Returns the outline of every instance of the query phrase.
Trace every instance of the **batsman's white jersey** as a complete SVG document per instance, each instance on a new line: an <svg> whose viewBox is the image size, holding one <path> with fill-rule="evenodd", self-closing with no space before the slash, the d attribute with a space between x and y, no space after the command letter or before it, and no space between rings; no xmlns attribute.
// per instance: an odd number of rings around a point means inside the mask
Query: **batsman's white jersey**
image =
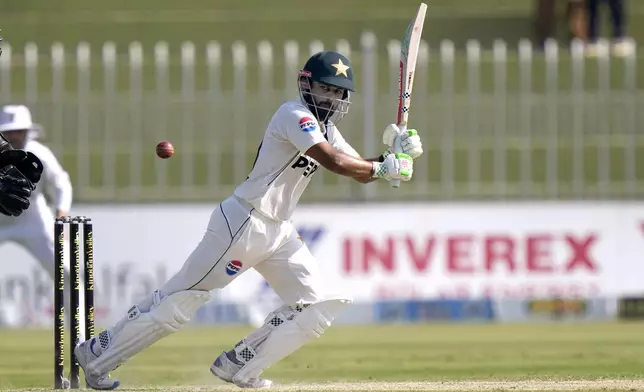
<svg viewBox="0 0 644 392"><path fill-rule="evenodd" d="M320 287L315 274L316 262L289 219L302 194L320 164L304 154L312 146L326 140L341 151L358 156L357 152L346 142L336 127L332 125L323 130L307 107L298 100L284 103L270 120L258 151L254 166L248 177L236 190L232 196L225 200L213 211L206 233L197 247L188 258L181 270L160 288L163 293L170 294L187 289L210 290L224 287L249 268L253 268L265 278L284 303L293 304L299 301L312 302L321 298Z"/></svg>
<svg viewBox="0 0 644 392"><path fill-rule="evenodd" d="M279 108L270 121L257 153L253 168L247 179L235 190L234 194L247 202L268 218L281 221L289 220L301 196L320 164L304 154L311 146L326 140L337 149L351 155L358 156L357 152L348 144L334 125L329 125L326 130L321 128L313 115L306 106L298 100L287 102Z"/></svg>
<svg viewBox="0 0 644 392"><path fill-rule="evenodd" d="M39 158L43 165L43 171L41 179L32 193L30 200L32 205L20 217L9 217L0 215L0 244L10 240L23 246L34 256L53 279L54 275L54 234L53 230L54 220L53 210L69 211L72 203L72 187L69 176L50 149L36 140L28 139L24 149L31 152Z"/></svg>

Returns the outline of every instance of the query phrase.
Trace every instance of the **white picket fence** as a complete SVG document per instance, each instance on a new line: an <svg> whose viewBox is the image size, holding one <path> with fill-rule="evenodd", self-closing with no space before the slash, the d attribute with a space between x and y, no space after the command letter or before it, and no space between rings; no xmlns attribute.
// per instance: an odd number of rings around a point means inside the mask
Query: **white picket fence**
<svg viewBox="0 0 644 392"><path fill-rule="evenodd" d="M279 43L264 41L252 46L238 41L227 47L213 41L202 47L186 41L177 49L162 41L149 48L132 41L126 49L107 42L97 48L81 42L75 48L57 44L45 49L32 42L19 49L3 43L0 61L0 101L27 103L45 128L43 139L57 153L72 174L77 201L215 200L227 196L247 175L268 119L282 101L296 97L296 73L309 55L325 48L323 41L314 41L303 47L295 41ZM317 175L304 201L361 200L389 200L403 196L419 200L471 198L615 198L643 196L644 174L638 173L638 151L644 144L640 134L644 124L641 74L644 61L636 55L618 59L607 54L591 59L586 58L581 43L561 48L554 40L547 43L543 52L535 49L529 40L522 40L516 48L498 40L488 49L472 39L464 48L456 48L450 40L434 47L422 42L410 119L422 134L427 153L417 162L414 180L394 192L385 184L359 185L326 173ZM364 32L356 49L343 39L331 46L352 59L358 87L349 115L338 125L347 139L366 156L376 156L382 151L381 130L395 118L400 41L379 42L373 33ZM166 138L173 141L178 151L174 158L163 162L153 156L155 142Z"/></svg>

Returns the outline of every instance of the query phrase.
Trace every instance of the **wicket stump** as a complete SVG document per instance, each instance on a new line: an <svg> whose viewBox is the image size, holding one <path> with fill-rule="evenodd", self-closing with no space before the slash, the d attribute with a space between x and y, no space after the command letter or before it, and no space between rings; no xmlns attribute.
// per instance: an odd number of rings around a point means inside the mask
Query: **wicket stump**
<svg viewBox="0 0 644 392"><path fill-rule="evenodd" d="M55 242L54 325L54 389L80 389L80 368L74 353L74 348L80 340L80 331L81 309L80 299L81 283L81 242L83 247L84 295L85 341L94 336L94 286L93 225L90 218L82 216L67 216L55 219ZM70 339L70 371L68 380L64 375L65 324L65 225L69 226L70 247L69 276L69 305L71 309L69 313Z"/></svg>

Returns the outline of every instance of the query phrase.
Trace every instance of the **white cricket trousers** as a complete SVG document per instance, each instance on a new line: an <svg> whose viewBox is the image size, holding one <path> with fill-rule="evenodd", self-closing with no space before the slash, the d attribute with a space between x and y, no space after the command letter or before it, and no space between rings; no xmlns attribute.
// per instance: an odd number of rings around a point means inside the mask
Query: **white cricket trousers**
<svg viewBox="0 0 644 392"><path fill-rule="evenodd" d="M309 303L322 299L319 285L315 259L301 239L291 222L274 221L261 214L246 202L235 196L231 196L222 202L212 213L207 230L201 241L185 262L181 269L160 288L162 292L169 295L179 291L192 289L209 291L222 288L249 269L253 268L262 275L285 304L292 305L300 301Z"/></svg>
<svg viewBox="0 0 644 392"><path fill-rule="evenodd" d="M54 276L54 215L47 205L46 201L42 195L38 195L35 200L32 200L32 206L28 209L19 217L6 217L2 216L0 219L0 244L9 241L14 242L24 247L40 264L53 280ZM15 263L21 261L17 260L4 260L2 261Z"/></svg>

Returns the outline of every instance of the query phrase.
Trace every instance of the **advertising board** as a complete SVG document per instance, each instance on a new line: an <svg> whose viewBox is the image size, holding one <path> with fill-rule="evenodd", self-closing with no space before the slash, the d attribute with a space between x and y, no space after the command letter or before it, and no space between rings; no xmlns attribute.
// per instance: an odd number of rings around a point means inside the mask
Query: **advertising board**
<svg viewBox="0 0 644 392"><path fill-rule="evenodd" d="M643 233L644 205L636 203L576 203L512 203L352 205L300 206L293 218L295 226L318 260L319 270L329 294L347 294L359 302L432 299L547 299L552 298L581 299L617 296L641 295L644 287L640 278L644 273L644 237ZM202 237L215 205L148 205L76 206L70 214L90 216L94 223L97 321L113 321L140 298L158 287L180 268L183 262ZM15 244L1 244L0 251L3 269L0 275L0 302L16 304L28 314L22 316L30 323L51 323L51 280L26 251ZM271 302L259 312L266 313L275 307L262 276L251 270L238 277L225 289L213 292L214 301L244 306L259 302ZM213 314L234 314L230 310Z"/></svg>

